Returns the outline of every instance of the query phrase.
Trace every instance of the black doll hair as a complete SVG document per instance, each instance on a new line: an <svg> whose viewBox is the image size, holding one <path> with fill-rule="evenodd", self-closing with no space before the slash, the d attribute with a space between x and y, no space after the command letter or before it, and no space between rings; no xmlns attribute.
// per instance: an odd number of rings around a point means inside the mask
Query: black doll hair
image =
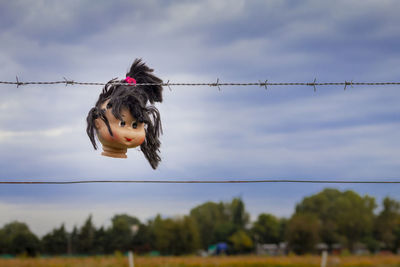
<svg viewBox="0 0 400 267"><path fill-rule="evenodd" d="M94 149L97 149L95 134L96 129L94 121L98 118L102 119L106 125L111 136L113 136L111 128L105 114L105 109L102 109L102 104L109 99L109 101L106 107L108 109L112 108L112 114L118 119L123 120L120 113L122 108L127 108L131 114L137 121L145 124L145 133L146 131L145 141L140 145L141 150L153 169L157 168L158 164L161 160L159 153L160 144L159 137L162 132L162 128L159 110L154 106L154 102L162 102L162 80L152 74L153 70L148 67L141 59L136 59L125 76L134 78L139 85L129 85L125 80L118 80L114 79L109 81L104 87L95 106L89 112L87 118L87 133ZM151 83L156 85L140 85L144 83ZM114 83L126 83L126 85L116 84ZM151 105L147 105L148 101Z"/></svg>

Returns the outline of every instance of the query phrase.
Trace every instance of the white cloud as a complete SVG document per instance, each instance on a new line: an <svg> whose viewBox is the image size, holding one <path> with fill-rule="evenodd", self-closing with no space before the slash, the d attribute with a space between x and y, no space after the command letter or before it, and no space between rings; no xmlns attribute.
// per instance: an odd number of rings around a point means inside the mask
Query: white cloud
<svg viewBox="0 0 400 267"><path fill-rule="evenodd" d="M62 127L56 128L51 129L35 131L0 131L0 143L3 142L8 142L12 141L9 139L22 138L20 137L28 138L32 138L32 140L39 138L55 137L59 137L63 135L66 135L72 132L76 131L77 127L71 127L66 126Z"/></svg>

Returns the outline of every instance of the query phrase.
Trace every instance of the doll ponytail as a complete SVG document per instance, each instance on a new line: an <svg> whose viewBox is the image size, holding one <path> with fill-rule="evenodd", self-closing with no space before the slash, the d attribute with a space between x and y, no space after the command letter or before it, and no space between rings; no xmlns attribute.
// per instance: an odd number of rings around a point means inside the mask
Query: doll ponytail
<svg viewBox="0 0 400 267"><path fill-rule="evenodd" d="M141 86L139 85L136 87L146 95L146 103L147 99L152 105L155 102L162 102L162 80L151 73L155 70L150 68L140 59L136 59L131 66L129 71L126 75L127 77L131 77L135 79L138 84L143 83L148 83L159 84L157 85L147 85Z"/></svg>

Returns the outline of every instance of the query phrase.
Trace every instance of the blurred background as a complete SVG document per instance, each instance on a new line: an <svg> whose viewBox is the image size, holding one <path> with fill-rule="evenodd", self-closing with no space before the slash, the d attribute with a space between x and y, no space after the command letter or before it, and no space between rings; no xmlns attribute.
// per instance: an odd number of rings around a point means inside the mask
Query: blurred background
<svg viewBox="0 0 400 267"><path fill-rule="evenodd" d="M400 173L399 104L400 93L398 86L348 86L345 91L342 86L314 87L297 86L277 87L220 87L180 87L164 88L164 102L157 105L161 113L164 133L161 139L161 164L157 170L152 169L140 151L130 149L126 160L103 157L92 146L85 132L87 113L97 99L102 86L31 85L27 86L0 85L0 181L65 181L97 179L155 180L291 179L392 180L398 178ZM86 82L106 82L115 77L123 78L134 58L141 58L166 82L228 82L312 82L316 78L318 82L387 82L400 80L400 19L398 15L400 3L396 1L206 1L41 1L0 1L0 81L14 81L17 74L19 81L50 81L67 79ZM210 201L216 205L229 206L239 200L244 220L242 225L223 237L227 242L238 229L247 229L264 213L280 218L291 218L302 199L317 194L328 186L321 184L82 184L78 185L0 185L0 227L14 221L25 222L39 239L62 225L69 234L89 222L96 229L111 229L116 215L126 214L139 220L128 225L148 224L189 215L192 209ZM371 218L382 213L384 198L399 202L398 185L344 185L330 185L335 199L350 193L362 202ZM203 249L218 239L205 242Z"/></svg>

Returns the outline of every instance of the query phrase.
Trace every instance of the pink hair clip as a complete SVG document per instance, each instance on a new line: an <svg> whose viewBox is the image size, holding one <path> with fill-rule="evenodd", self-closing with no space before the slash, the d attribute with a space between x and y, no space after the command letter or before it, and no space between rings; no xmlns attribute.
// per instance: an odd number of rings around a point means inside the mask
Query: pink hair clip
<svg viewBox="0 0 400 267"><path fill-rule="evenodd" d="M132 84L136 84L136 80L134 78L127 76L125 80L127 83Z"/></svg>

